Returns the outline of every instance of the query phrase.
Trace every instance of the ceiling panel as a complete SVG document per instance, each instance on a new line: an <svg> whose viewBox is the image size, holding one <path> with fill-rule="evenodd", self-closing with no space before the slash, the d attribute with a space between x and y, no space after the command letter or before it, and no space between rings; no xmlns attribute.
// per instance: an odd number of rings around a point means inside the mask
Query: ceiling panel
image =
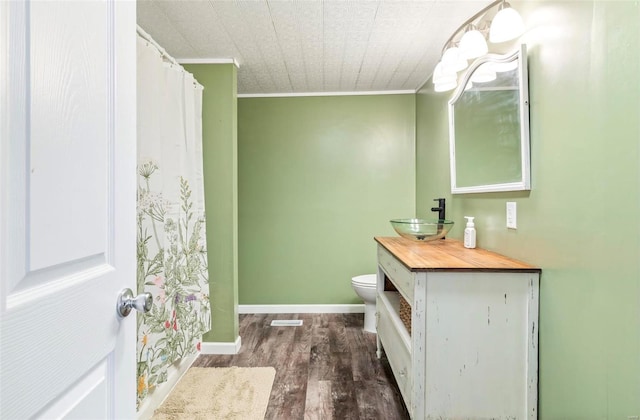
<svg viewBox="0 0 640 420"><path fill-rule="evenodd" d="M395 0L333 0L329 1L311 0L298 1L288 0L138 0L138 24L177 59L206 59L233 58L240 64L238 75L238 94L250 94L416 90L429 77L440 56L442 45L456 28L469 17L491 2L484 0L423 0L417 1Z"/></svg>

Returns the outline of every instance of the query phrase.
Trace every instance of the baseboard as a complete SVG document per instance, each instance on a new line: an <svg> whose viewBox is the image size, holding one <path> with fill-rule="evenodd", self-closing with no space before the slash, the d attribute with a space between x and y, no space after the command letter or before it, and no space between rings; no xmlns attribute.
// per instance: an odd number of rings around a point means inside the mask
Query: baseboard
<svg viewBox="0 0 640 420"><path fill-rule="evenodd" d="M239 314L246 314L285 313L364 313L364 304L294 304L288 305L239 305L238 310Z"/></svg>
<svg viewBox="0 0 640 420"><path fill-rule="evenodd" d="M186 357L175 363L168 368L168 372L167 381L156 386L154 390L148 395L142 403L138 411L137 420L146 420L151 419L155 410L161 405L179 381L196 359L199 353Z"/></svg>
<svg viewBox="0 0 640 420"><path fill-rule="evenodd" d="M201 354L236 354L240 351L241 345L241 338L239 335L235 341L236 342L201 342Z"/></svg>

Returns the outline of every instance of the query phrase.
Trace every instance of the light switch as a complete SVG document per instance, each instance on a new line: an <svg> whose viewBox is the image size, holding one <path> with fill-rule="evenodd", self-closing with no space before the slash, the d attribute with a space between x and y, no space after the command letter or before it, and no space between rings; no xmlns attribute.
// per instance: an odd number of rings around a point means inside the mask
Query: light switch
<svg viewBox="0 0 640 420"><path fill-rule="evenodd" d="M506 227L509 228L513 229L517 229L517 211L516 202L507 202L506 205Z"/></svg>

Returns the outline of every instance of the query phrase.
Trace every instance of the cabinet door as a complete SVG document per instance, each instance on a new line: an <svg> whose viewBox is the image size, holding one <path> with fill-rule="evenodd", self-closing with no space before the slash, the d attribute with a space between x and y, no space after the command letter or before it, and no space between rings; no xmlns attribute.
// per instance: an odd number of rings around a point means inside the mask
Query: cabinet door
<svg viewBox="0 0 640 420"><path fill-rule="evenodd" d="M425 399L427 403L425 416L451 418L529 418L535 412L537 379L537 274L525 273L429 273L426 283L426 336L424 340L426 359Z"/></svg>

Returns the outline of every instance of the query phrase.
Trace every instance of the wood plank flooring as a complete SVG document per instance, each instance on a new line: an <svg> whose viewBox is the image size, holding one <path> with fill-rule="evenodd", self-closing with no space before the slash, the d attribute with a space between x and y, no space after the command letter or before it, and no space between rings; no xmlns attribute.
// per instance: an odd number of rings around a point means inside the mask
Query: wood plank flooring
<svg viewBox="0 0 640 420"><path fill-rule="evenodd" d="M192 366L207 367L255 367L272 366L277 370L265 419L274 420L320 419L385 420L405 419L409 418L385 355L380 359L376 359L376 335L363 331L363 314L253 314L240 316L240 334L243 346L237 355L200 355ZM303 326L271 327L270 322L275 319L303 319Z"/></svg>

